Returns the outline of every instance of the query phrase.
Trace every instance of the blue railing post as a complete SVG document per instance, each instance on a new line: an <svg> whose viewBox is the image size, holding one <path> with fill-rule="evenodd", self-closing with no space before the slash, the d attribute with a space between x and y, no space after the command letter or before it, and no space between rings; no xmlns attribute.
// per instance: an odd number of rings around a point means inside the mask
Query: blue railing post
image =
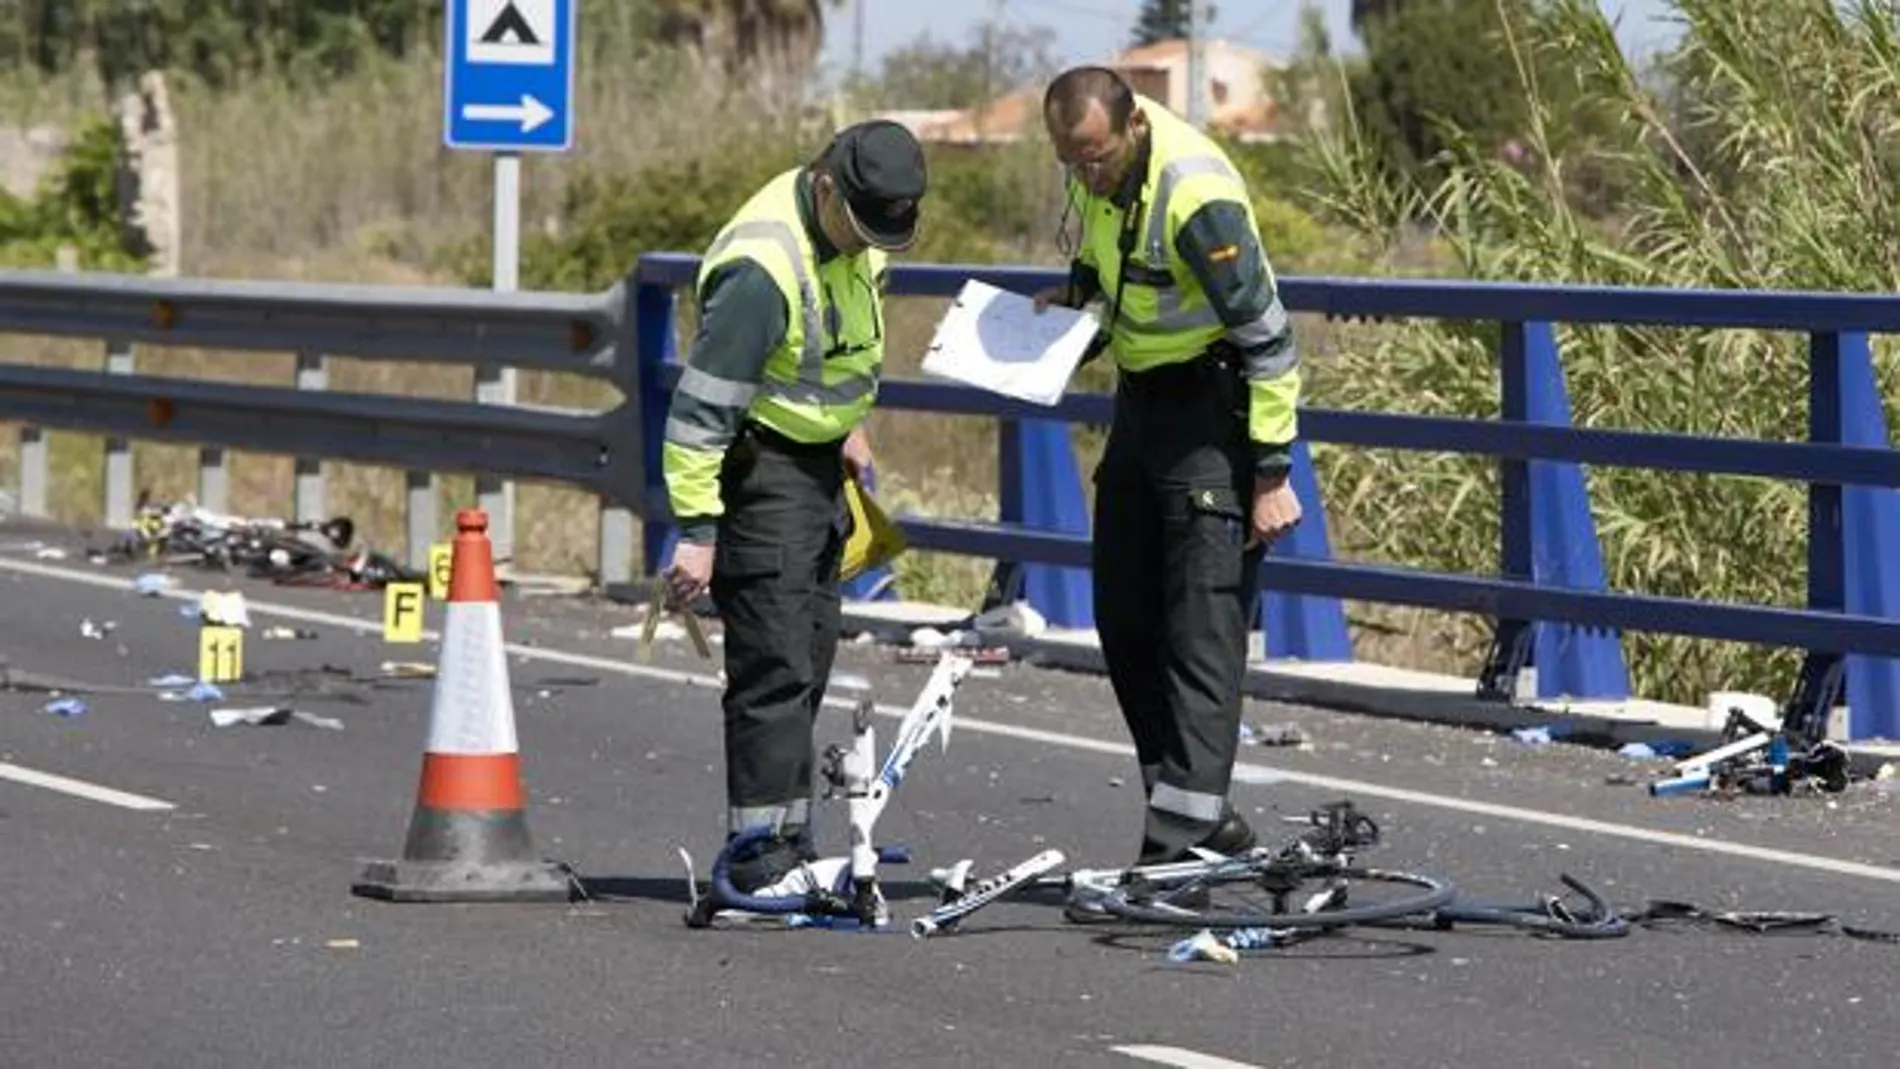
<svg viewBox="0 0 1900 1069"><path fill-rule="evenodd" d="M644 480L644 498L641 509L644 575L653 576L665 562L676 533L670 517L662 463L662 448L670 394L662 386L660 370L675 359L675 291L669 284L640 283L636 299L638 382Z"/></svg>
<svg viewBox="0 0 1900 1069"><path fill-rule="evenodd" d="M1813 483L1809 487L1809 608L1886 618L1900 617L1900 566L1887 559L1900 544L1900 497L1890 488ZM1885 417L1865 333L1815 333L1810 342L1810 440L1817 442L1880 447L1888 445ZM1853 655L1846 658L1845 680L1849 739L1900 737L1900 660ZM1827 683L1837 656L1809 652L1800 700L1810 707L1794 709L1794 715L1818 718L1806 726L1817 732L1825 731L1826 717L1838 695Z"/></svg>
<svg viewBox="0 0 1900 1069"><path fill-rule="evenodd" d="M1501 459L1501 572L1506 579L1600 591L1604 586L1600 552L1582 473L1574 463ZM1534 664L1539 698L1619 699L1628 697L1628 680L1618 634L1594 628L1507 619L1499 620L1492 655L1478 686L1482 695L1507 700L1515 695L1517 673ZM1504 322L1499 353L1503 420L1569 426L1569 405L1552 326L1546 322Z"/></svg>
<svg viewBox="0 0 1900 1069"><path fill-rule="evenodd" d="M1526 583L1533 580L1532 504L1528 464L1522 460L1503 456L1498 462L1500 483L1500 577ZM1531 622L1502 616L1495 620L1490 654L1478 680L1477 694L1488 699L1507 701L1515 699L1519 674L1530 664L1533 653ZM1501 324L1499 362L1502 420L1521 423L1529 417L1529 377L1525 323L1508 321Z"/></svg>
<svg viewBox="0 0 1900 1069"><path fill-rule="evenodd" d="M1307 661L1351 661L1354 657L1342 602L1338 598L1299 594L1285 594L1268 589L1260 600L1258 619L1264 634L1266 655L1270 658L1292 658ZM1271 568L1274 557L1329 561L1330 546L1325 509L1312 465L1309 447L1304 439L1295 440L1291 484L1302 505L1302 521L1272 546L1262 568Z"/></svg>
<svg viewBox="0 0 1900 1069"><path fill-rule="evenodd" d="M1049 420L1018 420L1005 418L998 421L1000 521L1046 532L1088 536L1091 525L1067 423ZM1087 569L999 561L992 587L992 600L1025 599L1053 626L1067 628L1093 627L1091 575Z"/></svg>
<svg viewBox="0 0 1900 1069"><path fill-rule="evenodd" d="M1533 573L1538 584L1602 592L1606 581L1584 473L1576 463L1535 460L1529 463ZM1537 667L1538 696L1625 700L1629 695L1629 681L1619 633L1602 628L1538 624L1533 657ZM1542 322L1525 323L1529 422L1571 426L1565 377L1551 324Z"/></svg>

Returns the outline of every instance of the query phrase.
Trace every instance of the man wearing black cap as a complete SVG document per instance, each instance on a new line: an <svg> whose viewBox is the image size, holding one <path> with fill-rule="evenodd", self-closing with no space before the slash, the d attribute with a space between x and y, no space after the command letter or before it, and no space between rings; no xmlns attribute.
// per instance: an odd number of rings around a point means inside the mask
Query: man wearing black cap
<svg viewBox="0 0 1900 1069"><path fill-rule="evenodd" d="M858 476L871 460L862 425L875 399L883 357L883 288L886 254L913 244L927 176L921 145L899 124L874 120L841 130L815 161L776 176L741 207L708 248L698 276L700 328L670 404L662 464L680 537L666 571L671 605L683 605L709 589L726 628L724 711L729 838L764 826L772 832L732 862L733 885L745 892L771 883L810 854L808 815L814 766L812 730L831 668L840 622L838 585L843 535L842 486L847 470Z"/></svg>

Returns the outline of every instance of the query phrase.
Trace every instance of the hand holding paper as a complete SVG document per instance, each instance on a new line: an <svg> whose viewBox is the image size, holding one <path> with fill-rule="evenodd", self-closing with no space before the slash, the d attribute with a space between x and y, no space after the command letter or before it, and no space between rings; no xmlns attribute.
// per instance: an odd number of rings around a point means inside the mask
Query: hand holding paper
<svg viewBox="0 0 1900 1069"><path fill-rule="evenodd" d="M1031 299L972 279L966 283L936 331L922 366L923 372L1036 404L1052 405L1058 402L1098 327L1088 313L1052 305L1038 313Z"/></svg>

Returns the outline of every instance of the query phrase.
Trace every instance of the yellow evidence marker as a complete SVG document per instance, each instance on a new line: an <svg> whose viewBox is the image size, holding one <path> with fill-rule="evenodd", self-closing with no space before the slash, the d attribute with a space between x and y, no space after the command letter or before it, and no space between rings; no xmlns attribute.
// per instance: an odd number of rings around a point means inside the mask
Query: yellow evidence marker
<svg viewBox="0 0 1900 1069"><path fill-rule="evenodd" d="M391 643L414 643L421 641L424 616L424 586L420 583L389 583L385 589L384 641Z"/></svg>
<svg viewBox="0 0 1900 1069"><path fill-rule="evenodd" d="M243 632L241 628L229 626L204 626L199 629L199 681L207 683L237 682L243 678Z"/></svg>
<svg viewBox="0 0 1900 1069"><path fill-rule="evenodd" d="M448 596L452 567L452 545L448 543L440 543L430 547L428 565L429 597L438 601L445 601Z"/></svg>

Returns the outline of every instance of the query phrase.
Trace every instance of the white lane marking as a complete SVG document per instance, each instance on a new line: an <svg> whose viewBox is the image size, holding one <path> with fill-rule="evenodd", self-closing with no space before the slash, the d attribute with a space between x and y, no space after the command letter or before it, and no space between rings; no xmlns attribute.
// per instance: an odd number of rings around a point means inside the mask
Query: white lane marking
<svg viewBox="0 0 1900 1069"><path fill-rule="evenodd" d="M1580 832L1799 867L1824 872L1900 884L1900 869L1694 836L1502 804L1439 795L1409 789L1240 761L1233 770L1236 782L1253 784L1290 783ZM639 678L652 679L719 690L722 685L716 677L540 647L509 644L505 647L509 655ZM1135 753L1129 745L1009 724L957 717L956 729L1129 758ZM383 622L247 599L247 605L254 613L380 635ZM134 587L131 581L25 561L0 559L0 569L107 589L129 591ZM200 592L176 589L162 592L162 596L182 601L197 602ZM901 718L909 709L887 704L878 706L880 714ZM848 709L855 703L831 696L826 705ZM439 632L425 631L425 638L439 641Z"/></svg>
<svg viewBox="0 0 1900 1069"><path fill-rule="evenodd" d="M102 803L140 811L165 811L176 808L170 802L121 791L80 780L27 768L10 762L0 762L0 779L43 788Z"/></svg>
<svg viewBox="0 0 1900 1069"><path fill-rule="evenodd" d="M1176 1047L1153 1045L1123 1045L1109 1048L1114 1052L1136 1058L1182 1069L1261 1069L1258 1066Z"/></svg>

